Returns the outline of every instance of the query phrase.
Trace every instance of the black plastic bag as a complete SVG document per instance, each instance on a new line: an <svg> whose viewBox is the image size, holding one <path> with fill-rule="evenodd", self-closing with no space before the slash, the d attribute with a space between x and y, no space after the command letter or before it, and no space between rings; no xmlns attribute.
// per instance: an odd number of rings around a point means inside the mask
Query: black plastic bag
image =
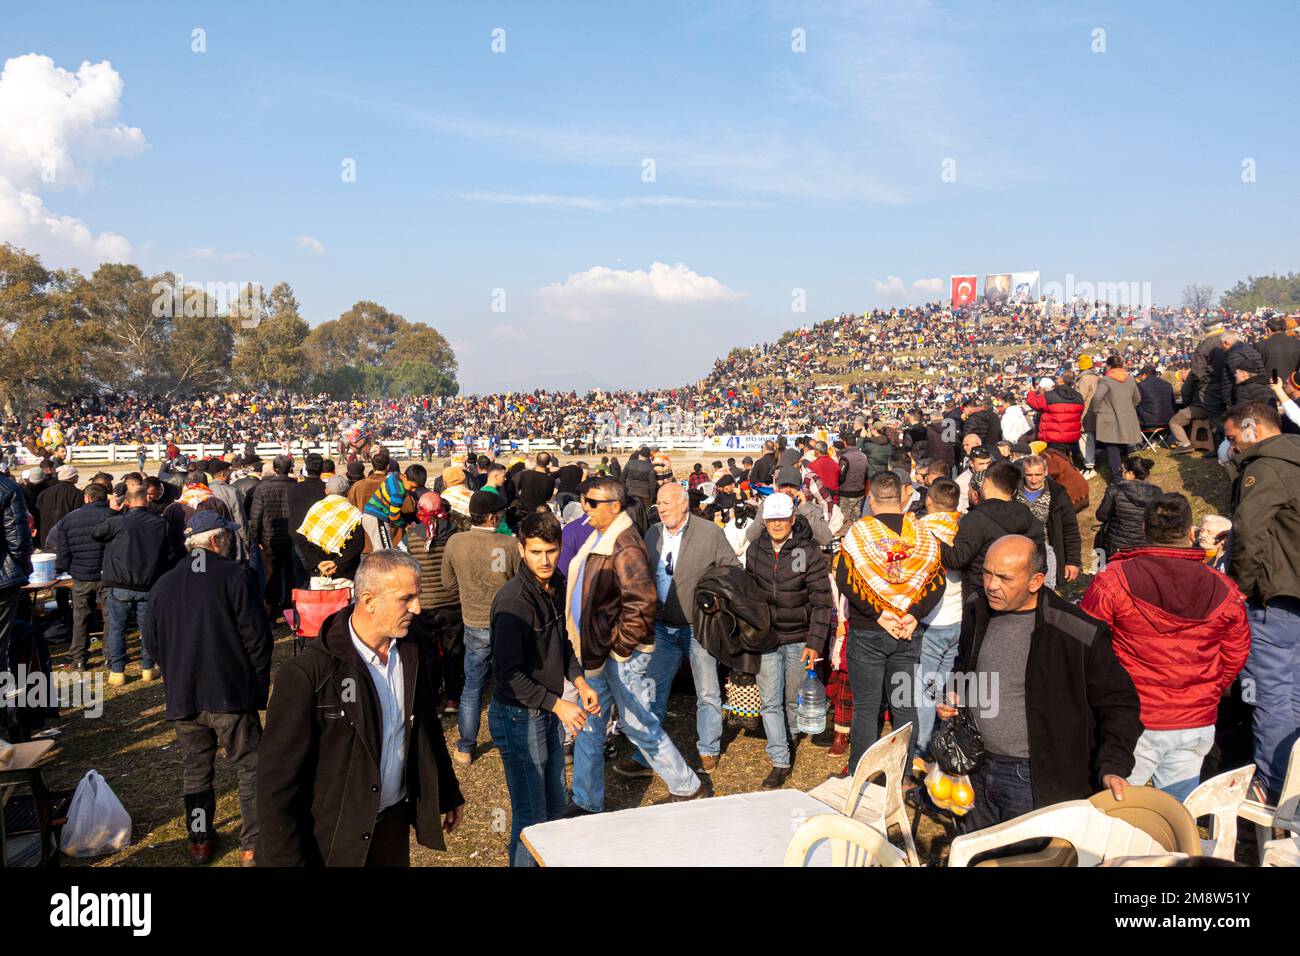
<svg viewBox="0 0 1300 956"><path fill-rule="evenodd" d="M935 732L930 742L930 750L942 770L951 775L969 774L982 766L987 756L981 733L967 708L961 706L953 718L943 721Z"/></svg>

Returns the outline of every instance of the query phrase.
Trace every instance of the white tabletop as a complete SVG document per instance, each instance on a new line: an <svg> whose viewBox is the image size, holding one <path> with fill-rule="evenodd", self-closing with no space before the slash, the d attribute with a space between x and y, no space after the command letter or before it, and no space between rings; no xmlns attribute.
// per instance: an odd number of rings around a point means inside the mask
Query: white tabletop
<svg viewBox="0 0 1300 956"><path fill-rule="evenodd" d="M541 866L781 866L793 832L807 817L836 811L809 795L796 790L782 789L596 814L529 826L520 835L524 843ZM823 843L814 853L812 865L829 865L829 847Z"/></svg>

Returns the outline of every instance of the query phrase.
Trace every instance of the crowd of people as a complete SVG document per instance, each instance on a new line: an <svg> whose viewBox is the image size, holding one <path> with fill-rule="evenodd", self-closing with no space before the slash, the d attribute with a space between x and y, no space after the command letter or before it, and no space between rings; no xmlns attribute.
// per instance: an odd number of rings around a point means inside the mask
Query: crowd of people
<svg viewBox="0 0 1300 956"><path fill-rule="evenodd" d="M885 726L910 727L916 767L928 765L938 722L969 714L982 734L986 757L970 778L975 802L959 826L978 830L1052 803L1150 783L1182 799L1211 769L1255 762L1257 797L1276 800L1300 723L1300 407L1300 340L1286 317L1088 316L956 314L935 307L836 319L750 353L732 353L698 387L659 393L305 404L291 400L95 403L57 409L65 440L141 440L145 425L177 441L227 442L226 454L199 461L171 455L156 475L81 475L56 457L0 482L0 658L16 633L33 551L44 548L71 577L69 669L89 667L94 615L106 616L105 661L111 685L127 682L129 618L138 621L140 680L164 680L167 715L181 752L190 858L207 863L215 851L213 768L218 744L238 770L243 861L249 865L405 865L411 840L438 849L467 812L457 780L484 746L483 709L510 791L510 864L531 863L519 834L535 822L605 811L606 766L615 729L633 748L609 770L626 778L660 776L672 801L710 798L728 720L763 732L771 768L755 787L783 787L802 748L827 745L848 775ZM271 433L337 434L339 421L368 423L378 435L522 435L552 428L572 434L571 413L620 428L699 427L778 433L756 456L676 466L648 443L623 462L594 448L591 462L472 454L444 461L439 474L352 439L334 459L315 454L264 461L240 444ZM1232 477L1230 508L1194 523L1189 500L1150 481L1159 437L1172 434L1172 455L1191 453L1193 424ZM301 592L338 595L316 638L270 677L274 625L301 626ZM825 679L834 719L824 738L799 731L797 689L809 672ZM668 694L685 664L695 702L694 752L665 728ZM855 375L854 385L822 400L801 380L809 368ZM1091 556L1077 519L1104 477ZM908 802L929 813L925 788L908 781ZM1243 721L1251 727L1243 753L1228 738ZM446 746L441 718L455 720L455 745ZM956 343L927 358L924 340ZM1083 572L1096 572L1074 604Z"/></svg>

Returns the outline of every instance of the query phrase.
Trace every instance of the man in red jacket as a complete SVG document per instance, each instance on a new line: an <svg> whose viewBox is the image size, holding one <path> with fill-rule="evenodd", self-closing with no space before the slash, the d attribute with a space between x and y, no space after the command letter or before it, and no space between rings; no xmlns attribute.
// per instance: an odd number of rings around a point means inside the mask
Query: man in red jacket
<svg viewBox="0 0 1300 956"><path fill-rule="evenodd" d="M1194 546L1191 506L1180 493L1160 495L1146 510L1145 533L1150 546L1121 552L1094 578L1079 608L1110 625L1115 654L1131 676L1139 694L1144 731L1135 748L1135 766L1128 783L1143 786L1149 781L1182 801L1199 783L1202 761L1213 745L1219 699L1243 668L1249 652L1250 634L1243 595L1230 578L1204 564L1205 552Z"/></svg>
<svg viewBox="0 0 1300 956"><path fill-rule="evenodd" d="M814 446L816 457L806 466L820 478L826 487L832 502L837 502L839 497L840 469L839 463L829 456L829 447L826 442L818 441Z"/></svg>
<svg viewBox="0 0 1300 956"><path fill-rule="evenodd" d="M1026 397L1027 404L1040 413L1037 431L1038 440L1046 442L1078 465L1079 452L1078 445L1081 433L1081 423L1085 408L1085 403L1081 394L1074 384L1074 372L1066 371L1054 387L1048 378L1041 380L1039 389L1029 391Z"/></svg>

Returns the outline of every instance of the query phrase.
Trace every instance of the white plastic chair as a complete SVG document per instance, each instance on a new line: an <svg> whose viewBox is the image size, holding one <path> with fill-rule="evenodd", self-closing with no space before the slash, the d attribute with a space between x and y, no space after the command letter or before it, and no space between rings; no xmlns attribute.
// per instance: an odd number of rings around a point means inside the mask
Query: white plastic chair
<svg viewBox="0 0 1300 956"><path fill-rule="evenodd" d="M1241 768L1218 775L1198 785L1183 802L1186 808L1194 819L1209 816L1213 818L1210 828L1211 838L1201 840L1205 855L1234 861L1237 833L1237 816L1255 772L1255 766L1251 764Z"/></svg>
<svg viewBox="0 0 1300 956"><path fill-rule="evenodd" d="M907 768L913 725L909 723L874 742L861 757L851 779L831 778L809 791L809 795L851 817L868 825L886 835L890 824L900 827L910 866L920 865L903 798L902 783ZM883 773L885 780L883 786L869 782Z"/></svg>
<svg viewBox="0 0 1300 956"><path fill-rule="evenodd" d="M966 867L974 857L995 849L1024 841L1045 838L1062 838L1075 848L1078 867L1094 867L1110 858L1167 855L1167 850L1149 835L1119 818L1107 815L1085 800L1064 802L1036 810L1000 824L957 837L951 842L948 867Z"/></svg>
<svg viewBox="0 0 1300 956"><path fill-rule="evenodd" d="M808 818L795 832L788 847L784 861L786 867L807 867L817 845L824 841L830 842L831 865L835 867L865 867L874 866L903 867L907 865L902 853L874 828L857 820L835 814L823 813Z"/></svg>
<svg viewBox="0 0 1300 956"><path fill-rule="evenodd" d="M1242 802L1237 815L1255 824L1261 864L1263 860L1265 844L1273 839L1272 829L1279 828L1300 836L1300 738L1292 747L1278 805L1274 807L1248 798Z"/></svg>

